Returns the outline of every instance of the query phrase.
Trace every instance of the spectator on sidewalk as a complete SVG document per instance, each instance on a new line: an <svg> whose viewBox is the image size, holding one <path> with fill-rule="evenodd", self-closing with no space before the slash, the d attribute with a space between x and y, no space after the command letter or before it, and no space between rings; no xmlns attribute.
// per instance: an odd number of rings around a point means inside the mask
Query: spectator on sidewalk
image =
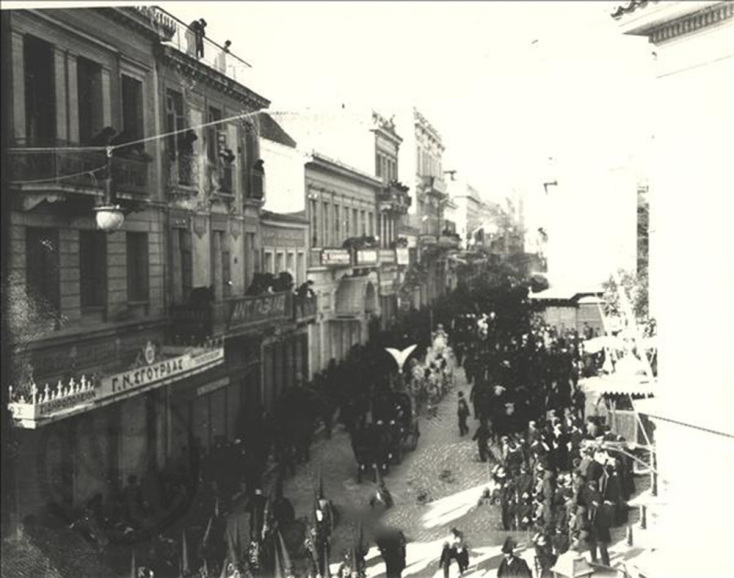
<svg viewBox="0 0 734 578"><path fill-rule="evenodd" d="M472 439L477 442L479 457L482 462L486 462L489 458L490 454L488 443L491 436L486 420L480 423L480 425Z"/></svg>
<svg viewBox="0 0 734 578"><path fill-rule="evenodd" d="M456 528L452 528L448 539L444 542L439 564L443 571L444 578L448 578L450 565L452 560L456 560L459 568L459 575L462 576L469 566L469 556L467 547L464 541L463 533Z"/></svg>
<svg viewBox="0 0 734 578"><path fill-rule="evenodd" d="M469 432L467 424L467 419L470 415L470 411L468 405L464 396L463 392L458 392L458 408L457 412L460 437L462 437Z"/></svg>

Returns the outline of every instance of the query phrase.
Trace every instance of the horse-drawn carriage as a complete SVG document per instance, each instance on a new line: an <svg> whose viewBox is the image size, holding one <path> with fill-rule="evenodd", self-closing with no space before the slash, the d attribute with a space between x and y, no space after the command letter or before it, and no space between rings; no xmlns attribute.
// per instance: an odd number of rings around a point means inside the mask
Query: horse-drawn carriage
<svg viewBox="0 0 734 578"><path fill-rule="evenodd" d="M406 393L396 392L386 392L377 394L373 400L372 410L373 420L385 424L390 431L391 451L396 462L400 463L405 450L411 451L415 450L420 435L418 418L414 415L410 396Z"/></svg>
<svg viewBox="0 0 734 578"><path fill-rule="evenodd" d="M400 463L405 450L414 451L420 434L417 419L413 414L411 400L408 394L396 392L385 392L375 395L372 406L372 423L356 429L352 433L352 445L358 465L358 482L360 482L365 471L379 469L382 473L386 473L391 462Z"/></svg>

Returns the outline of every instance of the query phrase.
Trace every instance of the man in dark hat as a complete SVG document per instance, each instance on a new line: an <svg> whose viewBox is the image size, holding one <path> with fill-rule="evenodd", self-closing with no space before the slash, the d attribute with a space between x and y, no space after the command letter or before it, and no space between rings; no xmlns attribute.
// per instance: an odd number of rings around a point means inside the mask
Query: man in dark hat
<svg viewBox="0 0 734 578"><path fill-rule="evenodd" d="M511 537L508 537L503 545L502 550L504 557L497 571L497 578L532 578L532 573L525 560L516 556L514 552L517 547L515 540Z"/></svg>

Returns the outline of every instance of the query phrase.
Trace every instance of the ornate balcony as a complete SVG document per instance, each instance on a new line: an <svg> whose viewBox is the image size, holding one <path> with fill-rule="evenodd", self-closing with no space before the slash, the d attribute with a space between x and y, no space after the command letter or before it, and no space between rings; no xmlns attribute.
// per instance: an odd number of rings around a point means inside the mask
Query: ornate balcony
<svg viewBox="0 0 734 578"><path fill-rule="evenodd" d="M422 184L422 192L426 195L432 195L442 199L447 196L447 187L445 181L439 177L433 176L421 176Z"/></svg>
<svg viewBox="0 0 734 578"><path fill-rule="evenodd" d="M381 211L388 211L400 214L406 214L413 201L408 193L409 188L398 182L392 182L378 193L379 206Z"/></svg>
<svg viewBox="0 0 734 578"><path fill-rule="evenodd" d="M298 323L306 323L316 319L318 308L318 301L316 296L301 298L295 297L294 302L294 307L295 321Z"/></svg>
<svg viewBox="0 0 734 578"><path fill-rule="evenodd" d="M203 303L192 303L173 305L170 311L173 332L177 339L185 341L196 341L212 337L231 336L247 333L252 330L260 330L293 318L292 294L287 292L257 296L237 297L217 302Z"/></svg>
<svg viewBox="0 0 734 578"><path fill-rule="evenodd" d="M107 158L103 151L87 151L73 150L67 151L63 149L52 151L43 151L16 149L9 152L9 167L14 188L30 195L36 195L40 193L67 194L77 194L99 196L103 195L107 173ZM114 192L125 193L138 197L148 196L148 157L144 154L139 156L127 155L112 157L112 184Z"/></svg>
<svg viewBox="0 0 734 578"><path fill-rule="evenodd" d="M199 188L200 160L198 155L190 154L181 154L175 159L170 160L169 164L167 188L169 193L174 196L188 196L197 194Z"/></svg>

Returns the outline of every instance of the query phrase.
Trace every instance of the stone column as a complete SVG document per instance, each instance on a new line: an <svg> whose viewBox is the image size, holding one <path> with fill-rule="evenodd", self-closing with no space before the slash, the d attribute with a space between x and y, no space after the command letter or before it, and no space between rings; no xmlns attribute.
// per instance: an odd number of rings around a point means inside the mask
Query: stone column
<svg viewBox="0 0 734 578"><path fill-rule="evenodd" d="M60 141L68 141L68 105L66 63L66 55L59 47L54 47L54 64L55 86L55 98L56 104L55 108L56 116L56 138Z"/></svg>
<svg viewBox="0 0 734 578"><path fill-rule="evenodd" d="M13 131L12 136L14 143L22 145L26 143L26 120L25 97L25 75L24 52L24 40L23 35L16 31L12 31L12 47L13 111L11 116L13 127Z"/></svg>
<svg viewBox="0 0 734 578"><path fill-rule="evenodd" d="M79 118L78 95L77 64L77 55L72 53L67 53L68 98L69 107L68 110L68 141L72 144L79 144Z"/></svg>
<svg viewBox="0 0 734 578"><path fill-rule="evenodd" d="M170 239L171 254L173 303L177 303L182 301L182 269L180 245L180 238L179 229L173 228L170 231L171 241Z"/></svg>
<svg viewBox="0 0 734 578"><path fill-rule="evenodd" d="M211 267L212 274L211 279L214 286L215 299L218 301L222 299L222 273L221 250L221 236L218 231L212 231L210 232L211 244Z"/></svg>
<svg viewBox="0 0 734 578"><path fill-rule="evenodd" d="M110 71L106 68L103 67L101 71L102 113L102 128L112 126L112 116L111 93L111 80Z"/></svg>

